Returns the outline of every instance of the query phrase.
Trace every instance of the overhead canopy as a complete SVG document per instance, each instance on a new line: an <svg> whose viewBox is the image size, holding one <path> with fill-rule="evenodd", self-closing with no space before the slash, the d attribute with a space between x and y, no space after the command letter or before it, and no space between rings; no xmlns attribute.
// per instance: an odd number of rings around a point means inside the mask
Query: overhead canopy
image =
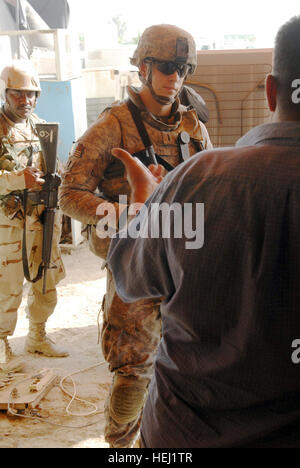
<svg viewBox="0 0 300 468"><path fill-rule="evenodd" d="M70 10L67 0L3 0L0 5L0 16L3 19L0 24L1 30L22 29L30 29L33 17L36 23L46 24L48 28L54 29L63 28L67 28L69 22ZM19 9L19 20L17 17L17 12Z"/></svg>
<svg viewBox="0 0 300 468"><path fill-rule="evenodd" d="M69 21L70 11L69 6L67 0L28 0L28 1L38 14L47 24L51 29L67 28Z"/></svg>
<svg viewBox="0 0 300 468"><path fill-rule="evenodd" d="M67 28L68 25L70 12L67 0L0 0L0 28L2 31L21 30L39 30ZM14 37L10 38L12 54L14 58L21 58L30 57L34 47L44 48L48 50L53 50L53 39L44 34L37 34L34 36L23 36L19 38Z"/></svg>

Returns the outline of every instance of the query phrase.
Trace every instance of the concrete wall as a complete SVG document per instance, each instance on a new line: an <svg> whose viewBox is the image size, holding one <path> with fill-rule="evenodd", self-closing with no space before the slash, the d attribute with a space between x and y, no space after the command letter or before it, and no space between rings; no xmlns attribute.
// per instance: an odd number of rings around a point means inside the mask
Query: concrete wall
<svg viewBox="0 0 300 468"><path fill-rule="evenodd" d="M97 68L95 69L86 69L82 71L83 83L86 95L87 115L88 125L94 122L101 112L112 103L117 100L123 100L127 95L126 90L126 86L130 84L136 86L140 86L140 82L136 71L126 71L110 69L103 69Z"/></svg>
<svg viewBox="0 0 300 468"><path fill-rule="evenodd" d="M85 90L86 98L100 98L104 97L115 96L115 85L114 74L113 70L106 69L102 70L95 68L97 69L86 69L82 70L83 83Z"/></svg>

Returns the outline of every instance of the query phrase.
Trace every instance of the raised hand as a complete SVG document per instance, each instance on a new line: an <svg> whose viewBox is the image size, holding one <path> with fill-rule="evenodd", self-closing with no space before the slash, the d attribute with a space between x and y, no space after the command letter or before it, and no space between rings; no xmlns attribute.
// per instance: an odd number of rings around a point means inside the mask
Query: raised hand
<svg viewBox="0 0 300 468"><path fill-rule="evenodd" d="M121 160L126 168L127 178L132 190L131 197L131 203L144 203L154 191L157 186L162 180L166 170L160 165L151 165L147 168L138 158L132 157L130 153L120 148L115 148L111 151L113 155Z"/></svg>

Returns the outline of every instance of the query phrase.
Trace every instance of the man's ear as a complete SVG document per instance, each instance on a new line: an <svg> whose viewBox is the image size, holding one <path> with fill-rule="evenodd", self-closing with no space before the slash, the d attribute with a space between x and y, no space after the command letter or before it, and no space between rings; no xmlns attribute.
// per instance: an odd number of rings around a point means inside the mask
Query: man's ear
<svg viewBox="0 0 300 468"><path fill-rule="evenodd" d="M277 92L278 84L276 79L272 74L268 74L266 78L265 87L266 85L266 95L268 103L269 108L271 112L275 112L277 104Z"/></svg>
<svg viewBox="0 0 300 468"><path fill-rule="evenodd" d="M142 77L145 79L147 78L147 66L145 62L142 62L142 63L139 68L139 71Z"/></svg>

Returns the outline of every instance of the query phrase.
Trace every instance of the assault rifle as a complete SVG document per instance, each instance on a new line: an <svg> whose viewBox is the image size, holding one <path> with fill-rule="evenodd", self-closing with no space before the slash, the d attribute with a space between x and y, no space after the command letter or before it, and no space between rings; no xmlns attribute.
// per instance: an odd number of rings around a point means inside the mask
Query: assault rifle
<svg viewBox="0 0 300 468"><path fill-rule="evenodd" d="M24 191L24 206L25 220L23 240L23 264L24 274L27 280L34 283L43 277L43 295L46 291L47 270L51 268L58 268L51 261L52 243L53 239L54 221L57 206L58 196L58 188L61 182L60 176L56 172L57 164L58 129L59 123L41 123L36 125L36 127L42 150L45 170L45 174L43 177L45 181L41 191L33 192ZM29 271L28 260L26 248L26 208L27 200L30 200L32 205L44 205L44 210L42 214L43 233L42 260L39 266L37 274L35 278L31 279Z"/></svg>

